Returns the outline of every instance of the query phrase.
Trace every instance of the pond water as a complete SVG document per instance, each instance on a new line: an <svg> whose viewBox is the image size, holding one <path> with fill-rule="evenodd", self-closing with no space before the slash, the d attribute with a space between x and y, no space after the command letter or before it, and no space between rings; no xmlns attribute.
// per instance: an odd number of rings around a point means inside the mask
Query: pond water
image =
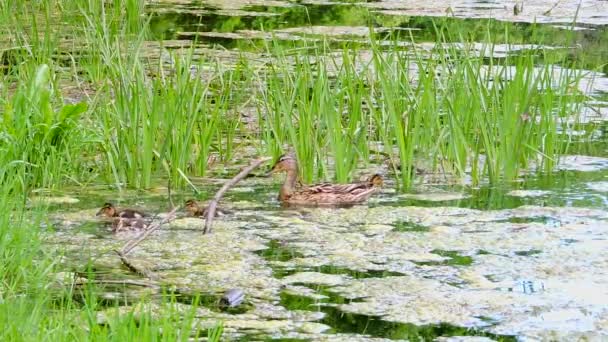
<svg viewBox="0 0 608 342"><path fill-rule="evenodd" d="M120 248L133 234L112 234L108 224L94 216L101 205L110 199L120 206L136 206L161 217L169 211L166 190L160 186L147 192L121 191L104 186L38 194L31 205L50 205L53 232L44 232L48 246L62 253L66 272L57 276L67 283L92 276L105 282L99 300L106 309L97 316L101 325L111 313L159 307L162 298L173 297L176 306L185 311L195 299L201 303L195 324L204 329L223 321L226 337L235 340L296 340L361 341L400 340L483 341L608 339L608 176L608 145L603 136L587 146L588 156L564 158L554 174L524 176L519 182L499 187L456 185L442 178L422 177L409 193L398 193L391 179L368 204L347 208L282 208L276 199L280 178L250 177L228 192L221 204L233 213L215 220L213 234L202 235L203 220L181 216L154 233L131 253L131 260L157 274L159 286L142 286L141 279L124 268L112 250ZM563 31L576 18L576 36L590 65L599 60L608 61L608 1L556 1L526 1L517 15L513 9L522 2L484 1L343 1L253 1L153 1L147 6L155 35L171 47L187 46L194 38L209 53L224 56L243 51L259 52L259 43L273 32L280 40L293 41L324 35L349 40L367 36L369 24L380 32L410 31L416 44L434 41L433 17L449 15L448 24L469 28L475 38L482 17L501 20L489 24L498 31L508 24L514 35L524 37L535 21L545 34L543 44L560 44ZM593 121L606 133L606 65L595 77ZM235 287L245 291L245 304L225 311L217 305L222 292ZM197 179L202 201L211 198L222 180ZM232 165L214 176L226 178L243 165ZM180 204L192 194L174 193L175 202Z"/></svg>
<svg viewBox="0 0 608 342"><path fill-rule="evenodd" d="M199 327L210 327L222 320L231 339L320 339L331 340L424 339L460 336L512 341L523 337L546 339L603 338L608 330L608 253L607 170L590 171L562 171L544 179L536 177L519 184L519 191L496 188L472 188L442 184L420 185L407 194L398 196L391 181L369 204L346 209L314 208L282 208L275 198L281 178L249 178L228 193L221 205L233 213L217 219L211 235L202 235L203 219L181 217L154 233L130 254L133 262L153 270L166 290L162 293L136 284L102 286L101 302L108 307L99 320L117 310L137 310L141 298L157 298L146 303L153 308L163 295L175 294L178 306L188 306L197 295L203 305L197 313ZM95 217L98 204L116 196L114 189L99 189L93 194L67 191L44 198L55 200L54 231L47 234L47 244L64 253L66 271L86 270L86 257L91 256L96 280L136 280L140 278L127 271L111 250L120 248L134 234L111 234L109 226ZM119 205L134 205L155 213L166 213L166 196L160 187L156 192L121 193ZM237 287L246 293L246 303L233 311L220 310L217 303L222 292ZM202 199L211 197L216 187L204 181ZM176 202L190 195L175 194ZM443 199L435 193L457 195ZM85 278L92 276L83 271L79 276Z"/></svg>

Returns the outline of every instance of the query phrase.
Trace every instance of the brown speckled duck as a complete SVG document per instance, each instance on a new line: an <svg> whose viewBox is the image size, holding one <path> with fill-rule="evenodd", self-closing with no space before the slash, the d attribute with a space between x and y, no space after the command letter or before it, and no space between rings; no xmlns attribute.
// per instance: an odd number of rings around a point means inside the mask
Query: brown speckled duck
<svg viewBox="0 0 608 342"><path fill-rule="evenodd" d="M127 218L141 218L146 216L144 213L133 209L118 209L111 203L105 203L101 209L97 212L96 216L116 217Z"/></svg>
<svg viewBox="0 0 608 342"><path fill-rule="evenodd" d="M371 176L367 181L348 184L337 184L325 183L313 185L305 185L299 186L297 181L298 173L298 166L296 158L293 155L287 154L282 156L273 167L271 173L280 172L286 172L287 176L279 192L279 200L285 204L323 206L324 205L350 205L360 203L366 201L383 183L382 177L378 174Z"/></svg>
<svg viewBox="0 0 608 342"><path fill-rule="evenodd" d="M206 218L208 210L208 206L202 206L195 200L191 199L186 201L184 207L189 216L196 217L204 217ZM215 217L222 216L229 214L230 212L226 210L222 209L216 207L215 213Z"/></svg>

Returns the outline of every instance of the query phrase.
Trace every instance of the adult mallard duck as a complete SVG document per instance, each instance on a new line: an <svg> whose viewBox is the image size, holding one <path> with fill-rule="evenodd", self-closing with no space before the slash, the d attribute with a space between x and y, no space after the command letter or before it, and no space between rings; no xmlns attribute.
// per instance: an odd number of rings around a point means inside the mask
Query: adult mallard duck
<svg viewBox="0 0 608 342"><path fill-rule="evenodd" d="M190 216L197 217L204 217L206 218L208 210L208 206L202 206L195 200L191 199L186 201L184 206L186 211ZM215 215L216 217L225 215L230 213L230 212L216 207Z"/></svg>
<svg viewBox="0 0 608 342"><path fill-rule="evenodd" d="M96 213L96 216L116 217L127 218L140 218L145 217L145 214L139 211L132 209L118 209L111 203L105 203L101 209Z"/></svg>
<svg viewBox="0 0 608 342"><path fill-rule="evenodd" d="M114 233L134 231L139 231L147 229L148 225L147 222L140 218L134 218L116 217L112 223L112 232Z"/></svg>
<svg viewBox="0 0 608 342"><path fill-rule="evenodd" d="M367 181L348 184L337 184L325 183L313 185L298 185L298 166L296 158L293 155L287 154L282 156L272 168L271 173L282 172L286 172L287 175L284 183L281 187L278 199L285 204L302 205L350 205L360 203L366 201L383 183L382 177L378 174L371 176Z"/></svg>

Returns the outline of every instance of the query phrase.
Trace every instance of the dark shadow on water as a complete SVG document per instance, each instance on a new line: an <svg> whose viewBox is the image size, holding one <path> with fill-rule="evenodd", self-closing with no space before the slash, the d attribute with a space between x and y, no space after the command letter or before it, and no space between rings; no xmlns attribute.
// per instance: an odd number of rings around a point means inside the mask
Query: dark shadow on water
<svg viewBox="0 0 608 342"><path fill-rule="evenodd" d="M380 316L366 315L345 312L330 304L347 304L353 301L329 291L327 287L314 286L318 293L330 297L324 300L317 300L304 296L292 294L284 290L281 294L281 304L290 310L297 310L320 311L326 314L320 322L331 327L333 333L344 333L361 334L391 339L406 339L412 341L430 341L442 336L484 336L500 341L516 341L516 336L493 334L476 328L460 327L445 323L424 325L418 325L407 323L390 322L385 320Z"/></svg>
<svg viewBox="0 0 608 342"><path fill-rule="evenodd" d="M531 249L529 250L515 251L514 254L518 256L531 256L536 255L542 253L542 250L535 249Z"/></svg>
<svg viewBox="0 0 608 342"><path fill-rule="evenodd" d="M493 210L512 209L523 206L558 207L569 207L606 208L608 201L606 194L590 191L586 183L604 181L608 175L608 170L584 172L574 171L561 171L548 175L535 175L524 178L522 182L501 184L494 186L483 186L475 188L459 185L436 185L435 188L450 192L470 194L470 197L456 200L436 201L429 201L414 199L400 199L396 201L386 195L377 203L369 204L374 207L383 206L401 207L405 206L434 207L450 206L482 210ZM552 225L559 225L559 221L553 217L539 216L536 218L512 218L509 222L516 223L539 222ZM513 190L546 190L550 192L541 196L530 196L526 197L514 196L509 193Z"/></svg>
<svg viewBox="0 0 608 342"><path fill-rule="evenodd" d="M448 259L441 261L435 261L413 262L418 265L431 266L468 266L472 264L473 258L469 256L465 256L461 255L456 251L436 250L432 250L431 253L437 254L441 256L448 257Z"/></svg>
<svg viewBox="0 0 608 342"><path fill-rule="evenodd" d="M538 215L540 216L529 216L523 217L519 216L511 217L509 219L502 221L494 221L497 222L505 222L521 224L522 223L541 223L548 226L555 227L559 227L561 224L560 220L550 216Z"/></svg>
<svg viewBox="0 0 608 342"><path fill-rule="evenodd" d="M269 261L279 261L284 262L289 261L295 258L302 258L304 255L298 252L293 248L288 246L287 243L277 240L270 240L267 245L269 247L266 249L259 250L254 253L260 256Z"/></svg>
<svg viewBox="0 0 608 342"><path fill-rule="evenodd" d="M395 228L391 231L400 232L428 232L430 231L430 227L421 225L414 222L408 221L399 221L395 223Z"/></svg>
<svg viewBox="0 0 608 342"><path fill-rule="evenodd" d="M371 278L379 278L391 276L401 276L405 274L397 272L384 270L367 270L363 271L355 270L343 267L329 265L325 265L314 267L284 267L272 265L273 273L273 277L280 279L293 274L301 272L317 272L327 274L341 274L348 275L356 279ZM270 240L268 243L268 248L254 252L256 254L269 261L275 261L286 262L296 258L303 258L304 255L288 245L286 242L282 242L278 240Z"/></svg>
<svg viewBox="0 0 608 342"><path fill-rule="evenodd" d="M273 267L273 276L276 278L283 278L287 276L302 272L316 272L326 274L343 275L347 275L355 279L376 278L383 278L391 276L403 276L403 273L385 270L368 270L362 271L354 270L342 267L327 265L316 267L297 267L293 268Z"/></svg>

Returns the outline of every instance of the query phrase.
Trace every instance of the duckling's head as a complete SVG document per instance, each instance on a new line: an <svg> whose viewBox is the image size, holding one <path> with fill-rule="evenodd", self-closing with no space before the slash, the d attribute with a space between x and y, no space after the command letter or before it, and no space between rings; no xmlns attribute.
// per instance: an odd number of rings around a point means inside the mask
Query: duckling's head
<svg viewBox="0 0 608 342"><path fill-rule="evenodd" d="M186 211L193 215L195 215L199 210L199 205L197 201L192 199L186 201L184 207Z"/></svg>
<svg viewBox="0 0 608 342"><path fill-rule="evenodd" d="M283 154L279 159L274 165L270 173L283 172L297 171L297 162L295 156L292 154Z"/></svg>
<svg viewBox="0 0 608 342"><path fill-rule="evenodd" d="M373 187L379 187L383 186L383 180L382 176L378 174L375 174L371 176L368 181Z"/></svg>
<svg viewBox="0 0 608 342"><path fill-rule="evenodd" d="M116 216L116 208L110 203L105 203L101 209L96 213L96 216L101 216L112 217Z"/></svg>

